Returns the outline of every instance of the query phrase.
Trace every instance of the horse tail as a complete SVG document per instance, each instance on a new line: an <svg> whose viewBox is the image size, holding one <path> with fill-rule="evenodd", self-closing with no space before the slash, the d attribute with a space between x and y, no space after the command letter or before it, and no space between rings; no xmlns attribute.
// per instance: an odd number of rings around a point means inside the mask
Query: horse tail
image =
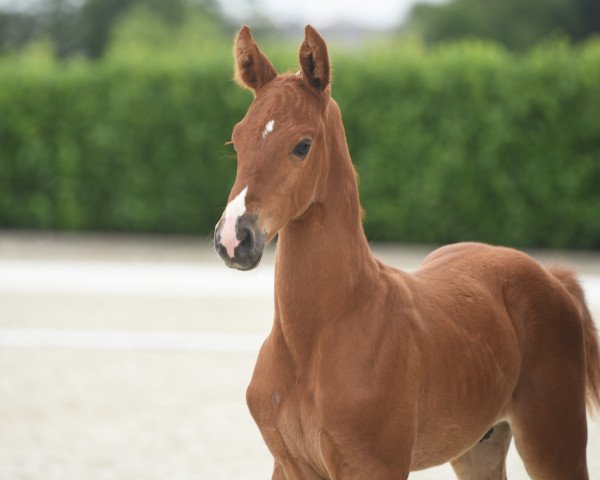
<svg viewBox="0 0 600 480"><path fill-rule="evenodd" d="M576 303L583 329L583 334L586 370L587 399L588 407L593 410L595 406L600 412L600 344L597 330L585 300L585 296L582 288L574 273L566 268L554 266L549 269L550 273L562 283L573 299Z"/></svg>

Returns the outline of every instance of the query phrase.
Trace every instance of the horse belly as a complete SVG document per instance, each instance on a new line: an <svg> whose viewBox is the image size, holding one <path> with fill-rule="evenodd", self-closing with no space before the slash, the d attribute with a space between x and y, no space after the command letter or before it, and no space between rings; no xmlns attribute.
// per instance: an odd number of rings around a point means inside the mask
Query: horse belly
<svg viewBox="0 0 600 480"><path fill-rule="evenodd" d="M474 445L496 424L506 418L505 408L510 399L510 393L502 392L497 395L494 401L487 401L484 405L480 406L468 401L464 401L464 407L450 407L452 411L445 411L441 409L425 413L431 420L436 419L433 424L429 421L427 425L418 425L417 434L412 452L411 470L420 470L442 464L460 456ZM453 399L448 399L449 404Z"/></svg>
<svg viewBox="0 0 600 480"><path fill-rule="evenodd" d="M431 357L420 404L419 421L417 428L417 436L413 452L412 469L417 470L444 463L462 454L481 439L490 428L505 417L505 409L510 400L519 376L521 359L517 338L510 326L510 318L501 314L481 317L483 329L479 330L462 330L459 334L447 332L443 344L439 338L434 342L438 350Z"/></svg>

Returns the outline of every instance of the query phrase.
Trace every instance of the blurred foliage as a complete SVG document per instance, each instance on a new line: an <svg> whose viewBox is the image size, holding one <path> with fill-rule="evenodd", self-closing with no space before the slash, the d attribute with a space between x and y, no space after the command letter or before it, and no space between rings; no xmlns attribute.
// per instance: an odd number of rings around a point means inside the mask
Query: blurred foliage
<svg viewBox="0 0 600 480"><path fill-rule="evenodd" d="M493 46L474 43L434 49L424 57L408 54L372 56L365 72L359 65L337 61L336 94L343 110L350 146L361 174L361 189L367 214L366 224L369 234L377 239L440 243L471 239L520 246L600 248L600 89L600 42L594 42L577 49L562 43L542 46L523 57L510 55Z"/></svg>
<svg viewBox="0 0 600 480"><path fill-rule="evenodd" d="M470 37L476 37L493 41L513 50L524 50L549 37L566 37L576 41L585 39L600 32L600 2L595 0L453 0L448 3L440 4L421 3L414 6L407 22L406 30L421 35L428 44Z"/></svg>
<svg viewBox="0 0 600 480"><path fill-rule="evenodd" d="M229 32L225 19L220 14L216 0L170 0L166 2L162 0L85 0L81 2L70 0L43 0L37 8L22 12L0 11L0 53L14 52L23 48L32 42L48 41L53 45L56 55L61 58L81 54L93 59L101 57L112 38L118 25L123 22L137 23L137 29L131 26L130 32L133 36L143 30L146 36L139 38L137 42L143 42L151 33L150 28L158 29L154 37L159 36L167 31L172 34L178 34L179 30L190 25L189 18L202 19L203 36L207 39L210 34L215 40L225 31Z"/></svg>
<svg viewBox="0 0 600 480"><path fill-rule="evenodd" d="M141 54L152 56L204 55L209 49L226 50L229 54L230 36L223 35L222 25L214 22L212 17L201 11L193 10L186 13L185 21L178 23L165 22L163 17L145 6L138 6L120 20L114 27L111 39L106 48L106 54L112 57L121 57L128 60Z"/></svg>
<svg viewBox="0 0 600 480"><path fill-rule="evenodd" d="M341 106L351 151L361 177L360 185L368 236L378 240L442 243L460 240L478 240L521 246L600 248L600 42L592 41L576 47L560 42L539 47L520 57L492 45L473 42L424 50L418 46L350 51L331 50L335 74L333 94ZM152 12L146 22L122 18L104 59L93 63L82 58L64 63L55 60L48 45L38 44L19 56L6 56L0 64L0 227L194 233L209 234L221 214L235 174L234 152L223 144L251 101L251 95L233 85L230 41L189 49L184 46L195 37L194 28L181 32L173 46L160 40L173 32L149 28ZM266 44L263 48L280 68L297 59L297 48ZM147 35L148 43L144 48L129 41L137 35Z"/></svg>

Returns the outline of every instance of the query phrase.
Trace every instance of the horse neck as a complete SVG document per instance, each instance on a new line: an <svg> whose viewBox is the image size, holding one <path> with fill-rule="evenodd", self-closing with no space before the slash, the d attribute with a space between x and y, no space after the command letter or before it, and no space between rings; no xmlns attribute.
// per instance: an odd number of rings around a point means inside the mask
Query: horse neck
<svg viewBox="0 0 600 480"><path fill-rule="evenodd" d="M288 223L279 234L276 256L275 291L276 326L280 326L287 344L292 354L300 364L306 365L310 354L317 344L317 337L320 327L325 323L339 317L340 313L347 310L357 289L363 286L376 269L376 264L363 231L357 181L349 153L339 110L332 100L327 111L325 128L329 169L325 193L321 202L316 203L300 218Z"/></svg>

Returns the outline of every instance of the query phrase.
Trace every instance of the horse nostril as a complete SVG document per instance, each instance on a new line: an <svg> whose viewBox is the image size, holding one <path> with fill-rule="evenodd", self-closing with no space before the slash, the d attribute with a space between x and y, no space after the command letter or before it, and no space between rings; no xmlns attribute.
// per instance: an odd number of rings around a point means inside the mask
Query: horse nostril
<svg viewBox="0 0 600 480"><path fill-rule="evenodd" d="M226 230L221 231L218 224L215 234L215 246L219 255L225 262L227 266L241 270L249 270L255 267L260 262L265 244L265 237L258 226L258 216L247 214L243 214L236 219L235 228L235 235L231 230L231 224Z"/></svg>
<svg viewBox="0 0 600 480"><path fill-rule="evenodd" d="M239 244L237 248L240 254L246 254L252 251L254 244L254 238L250 229L244 226L238 233L238 238Z"/></svg>
<svg viewBox="0 0 600 480"><path fill-rule="evenodd" d="M220 243L216 243L216 250L219 255L222 256L226 254L227 254L226 248Z"/></svg>

